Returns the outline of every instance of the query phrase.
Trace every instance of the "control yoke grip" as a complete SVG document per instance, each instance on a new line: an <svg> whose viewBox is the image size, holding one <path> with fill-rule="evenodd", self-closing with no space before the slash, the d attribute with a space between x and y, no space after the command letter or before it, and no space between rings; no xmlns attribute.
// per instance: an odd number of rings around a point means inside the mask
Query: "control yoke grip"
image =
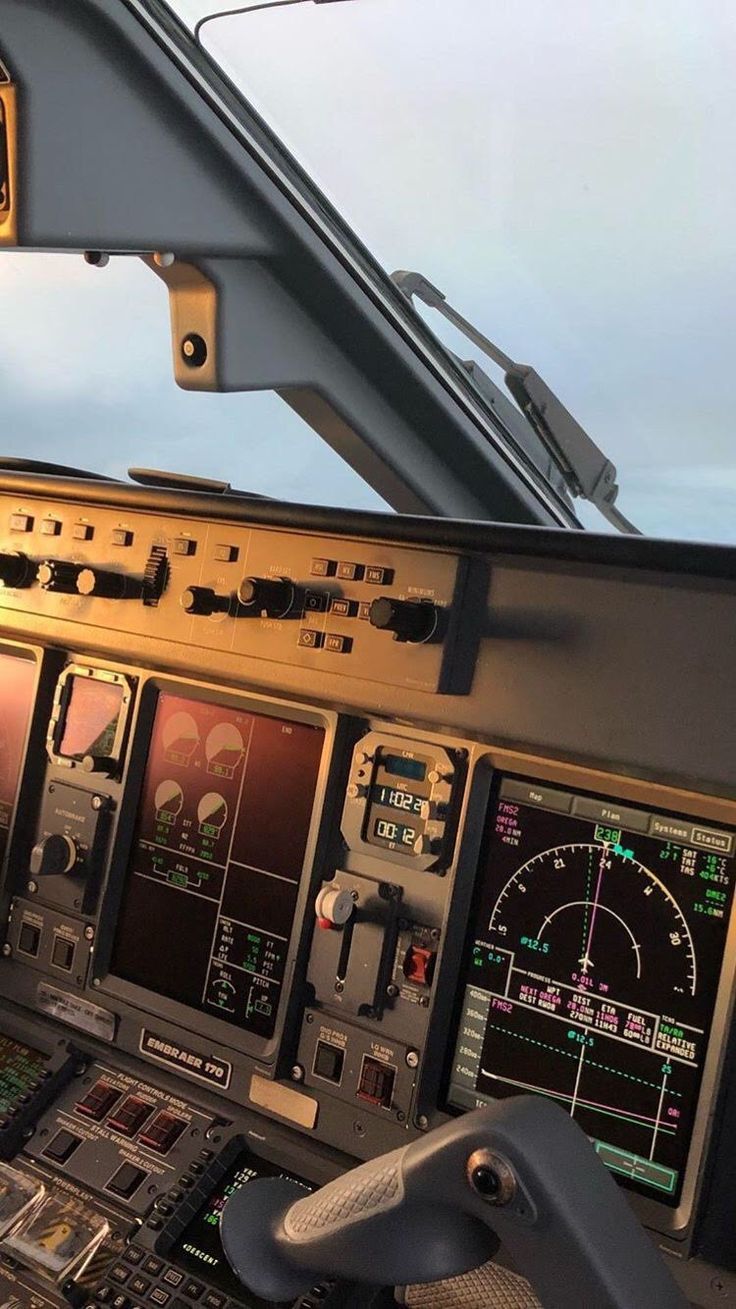
<svg viewBox="0 0 736 1309"><path fill-rule="evenodd" d="M281 1179L255 1180L234 1193L225 1206L221 1224L223 1248L235 1272L252 1291L265 1298L284 1300L307 1291L317 1274L376 1284L399 1285L451 1277L488 1261L502 1243L520 1272L531 1282L545 1309L568 1309L571 1304L595 1305L597 1309L687 1309L687 1302L628 1203L577 1124L552 1101L527 1096L510 1098L456 1119L408 1145L350 1171L308 1197L297 1184Z"/></svg>

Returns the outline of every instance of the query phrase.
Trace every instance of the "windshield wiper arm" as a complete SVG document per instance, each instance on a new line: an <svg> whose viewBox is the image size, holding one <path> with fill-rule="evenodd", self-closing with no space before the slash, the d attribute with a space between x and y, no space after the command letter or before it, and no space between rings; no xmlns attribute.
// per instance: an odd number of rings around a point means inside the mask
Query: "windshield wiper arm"
<svg viewBox="0 0 736 1309"><path fill-rule="evenodd" d="M616 506L618 491L616 468L563 404L534 368L514 361L450 305L442 292L419 272L400 270L392 274L392 280L410 300L415 296L440 313L504 371L506 387L554 461L572 495L589 500L613 526L623 533L641 534Z"/></svg>

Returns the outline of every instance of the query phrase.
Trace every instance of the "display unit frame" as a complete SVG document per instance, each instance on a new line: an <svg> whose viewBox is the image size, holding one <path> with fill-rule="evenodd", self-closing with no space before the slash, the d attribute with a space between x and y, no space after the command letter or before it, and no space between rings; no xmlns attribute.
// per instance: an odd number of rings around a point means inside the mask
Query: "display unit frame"
<svg viewBox="0 0 736 1309"><path fill-rule="evenodd" d="M464 990L466 948L474 933L473 909L480 880L483 874L490 798L499 775L514 775L530 782L566 788L727 827L736 829L736 801L683 789L490 746L475 756L470 785L475 807L485 814L475 867L468 884L464 878L457 886L447 917L454 919L453 969L442 967L438 979L440 993L453 998L432 1023L416 1112L430 1127L464 1112L448 1103L448 1090ZM734 899L726 929L721 969L714 1000L710 1030L695 1109L679 1204L675 1208L627 1188L625 1193L644 1225L679 1245L690 1238L709 1171L711 1136L723 1068L730 1053L729 1038L736 994L736 903ZM464 899L465 911L458 915L455 904L459 894Z"/></svg>
<svg viewBox="0 0 736 1309"><path fill-rule="evenodd" d="M86 770L83 757L61 753L61 747L76 678L87 679L109 686L121 687L121 698L112 747L109 757L113 766L109 771L117 776L123 767L126 742L134 700L134 679L125 673L96 664L75 661L68 664L61 672L56 685L46 739L48 757L51 762L64 768Z"/></svg>
<svg viewBox="0 0 736 1309"><path fill-rule="evenodd" d="M29 697L29 706L23 743L21 748L9 823L6 832L4 848L0 845L0 910L5 918L6 898L12 880L13 854L16 847L18 820L21 813L29 820L31 812L35 813L44 759L32 761L32 755L39 755L32 750L32 743L37 744L38 733L46 731L44 687L54 674L53 659L42 647L3 638L0 642L0 657L6 655L33 664L35 672ZM36 793L31 806L31 788L35 782ZM33 776L29 778L29 770L33 761Z"/></svg>
<svg viewBox="0 0 736 1309"><path fill-rule="evenodd" d="M99 932L92 963L91 979L96 998L108 997L115 1006L124 1005L134 1011L142 1034L151 1024L175 1039L177 1032L197 1046L209 1045L214 1051L246 1056L271 1066L276 1059L287 1018L296 962L305 922L305 913L317 874L314 868L322 824L337 728L337 715L333 712L196 680L152 674L140 688L139 719L130 750L130 767L135 780L126 797L129 837L118 845L102 904ZM288 941L274 1029L270 1037L261 1037L202 1009L198 1009L123 978L114 972L113 959L117 920L130 869L134 846L134 819L143 784L157 705L162 694L320 728L324 733L305 850ZM139 1052L146 1054L138 1037Z"/></svg>

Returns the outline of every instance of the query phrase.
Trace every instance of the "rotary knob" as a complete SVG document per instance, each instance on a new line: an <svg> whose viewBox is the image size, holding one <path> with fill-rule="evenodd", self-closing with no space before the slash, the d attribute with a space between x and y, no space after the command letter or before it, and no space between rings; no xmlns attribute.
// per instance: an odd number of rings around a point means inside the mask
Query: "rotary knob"
<svg viewBox="0 0 736 1309"><path fill-rule="evenodd" d="M185 612L190 614L208 616L218 612L227 612L230 607L230 596L218 595L212 588L199 586L191 586L184 590L180 598L180 603Z"/></svg>
<svg viewBox="0 0 736 1309"><path fill-rule="evenodd" d="M42 588L47 591L66 594L77 594L77 580L80 573L83 569L83 565L62 560L48 559L39 564L37 572L37 579Z"/></svg>
<svg viewBox="0 0 736 1309"><path fill-rule="evenodd" d="M83 567L76 578L76 588L78 593L86 597L117 599L139 598L142 590L141 582L122 573L96 568Z"/></svg>
<svg viewBox="0 0 736 1309"><path fill-rule="evenodd" d="M0 584L5 587L13 588L27 586L32 580L32 571L31 562L27 556L19 552L10 552L4 553L0 552Z"/></svg>
<svg viewBox="0 0 736 1309"><path fill-rule="evenodd" d="M380 630L391 631L395 640L402 642L423 643L430 641L437 634L440 612L433 603L402 600L386 596L382 596L372 601L369 613L370 624Z"/></svg>
<svg viewBox="0 0 736 1309"><path fill-rule="evenodd" d="M77 863L78 852L75 842L68 836L57 832L46 836L32 848L30 860L30 871L34 876L63 875L72 871Z"/></svg>
<svg viewBox="0 0 736 1309"><path fill-rule="evenodd" d="M289 578L272 578L246 577L240 583L237 594L240 606L250 614L278 618L284 617L291 611L295 598L295 586Z"/></svg>

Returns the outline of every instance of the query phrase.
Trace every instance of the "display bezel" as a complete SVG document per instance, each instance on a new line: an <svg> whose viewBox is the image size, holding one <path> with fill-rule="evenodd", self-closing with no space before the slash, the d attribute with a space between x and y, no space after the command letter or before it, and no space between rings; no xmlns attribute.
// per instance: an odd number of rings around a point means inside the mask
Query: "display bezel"
<svg viewBox="0 0 736 1309"><path fill-rule="evenodd" d="M362 737L354 748L340 828L350 849L376 859L387 860L405 868L429 871L443 877L452 862L458 827L458 814L463 798L467 759L464 751L447 748L436 740L414 736L410 739L373 729ZM374 808L373 793L381 757L391 754L408 759L420 758L428 761L428 773L435 769L439 775L429 786L428 803L444 803L446 811L442 819L423 819L425 833L437 839L437 849L426 853L369 839L367 827ZM394 817L400 821L399 810Z"/></svg>
<svg viewBox="0 0 736 1309"><path fill-rule="evenodd" d="M27 774L29 763L29 746L37 719L41 679L44 667L45 652L39 647L22 644L3 639L0 643L0 655L5 655L31 663L34 668L34 675L24 739L21 749L18 771L10 819L4 851L0 855L0 887L4 893L2 897L2 907L10 888L5 884L4 873L10 860L16 824L20 807L20 798ZM39 731L43 731L42 723Z"/></svg>
<svg viewBox="0 0 736 1309"><path fill-rule="evenodd" d="M269 1063L275 1059L286 1020L296 959L305 926L305 910L312 887L315 858L336 732L337 715L329 711L316 710L274 698L235 692L217 685L152 675L141 690L139 720L131 750L131 765L136 777L135 795L127 796L130 807L129 839L119 845L102 905L99 936L92 962L92 982L97 996L106 995L141 1012L142 1026L159 1025L169 1033L173 1027L198 1045L211 1041L213 1049L238 1052ZM141 794L159 697L165 694L318 727L325 732L304 859L288 946L275 1027L272 1037L263 1038L209 1014L120 977L111 970L117 918L132 857L134 838L134 814Z"/></svg>
<svg viewBox="0 0 736 1309"><path fill-rule="evenodd" d="M451 975L443 969L439 982L454 995L444 1021L435 1027L425 1058L425 1068L436 1059L440 1071L421 1083L419 1109L432 1125L465 1112L448 1103L448 1091L462 1006L466 950L473 937L474 915L488 840L487 817L500 776L512 775L525 781L570 789L617 802L626 802L673 815L681 815L736 830L736 805L734 801L537 757L494 748L477 757L471 787L474 803L483 806L483 832L470 888L461 888L468 904ZM685 1241L700 1194L713 1120L713 1105L720 1083L736 993L736 903L734 899L726 932L722 964L714 1002L712 1021L697 1100L679 1205L675 1208L625 1187L628 1199L643 1223L674 1240Z"/></svg>
<svg viewBox="0 0 736 1309"><path fill-rule="evenodd" d="M57 682L47 736L47 754L53 763L69 769L85 768L83 757L61 753L61 745L66 728L67 714L71 702L75 677L121 687L121 701L113 743L109 757L114 767L109 770L118 772L122 764L134 693L131 679L123 673L99 666L79 663L70 663L62 670Z"/></svg>

